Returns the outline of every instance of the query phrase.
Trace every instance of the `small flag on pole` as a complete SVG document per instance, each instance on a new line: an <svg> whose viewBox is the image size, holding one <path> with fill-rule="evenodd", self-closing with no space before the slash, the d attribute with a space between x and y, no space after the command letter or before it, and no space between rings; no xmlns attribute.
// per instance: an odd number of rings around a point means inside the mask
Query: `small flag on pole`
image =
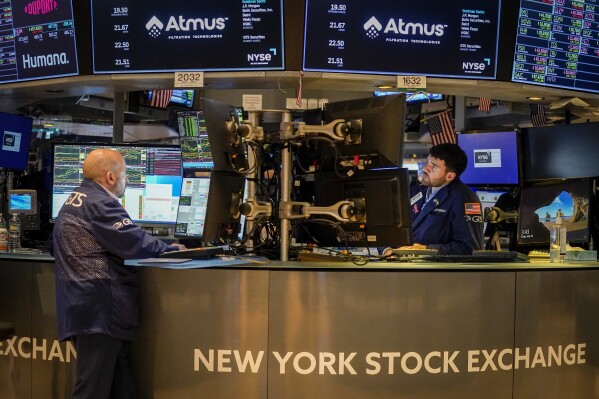
<svg viewBox="0 0 599 399"><path fill-rule="evenodd" d="M302 79L304 75L303 71L298 72L300 73L298 87L297 91L296 104L301 110L302 106Z"/></svg>
<svg viewBox="0 0 599 399"><path fill-rule="evenodd" d="M150 106L158 108L167 108L173 93L173 90L153 90L150 102Z"/></svg>
<svg viewBox="0 0 599 399"><path fill-rule="evenodd" d="M492 100L489 98L479 98L479 105L478 110L483 111L489 112L490 111L491 103Z"/></svg>
<svg viewBox="0 0 599 399"><path fill-rule="evenodd" d="M451 111L447 110L425 120L427 124L433 145L436 145L446 143L456 143L456 137L449 113Z"/></svg>
<svg viewBox="0 0 599 399"><path fill-rule="evenodd" d="M532 125L536 127L540 127L548 125L549 123L546 116L545 111L544 105L539 103L534 104L530 104L530 114Z"/></svg>

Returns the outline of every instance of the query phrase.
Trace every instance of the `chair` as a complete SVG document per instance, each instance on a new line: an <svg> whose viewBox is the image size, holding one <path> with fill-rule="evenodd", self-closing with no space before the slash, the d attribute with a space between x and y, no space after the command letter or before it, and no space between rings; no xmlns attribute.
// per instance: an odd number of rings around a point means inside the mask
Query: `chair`
<svg viewBox="0 0 599 399"><path fill-rule="evenodd" d="M3 321L0 321L0 341L5 340L11 338L14 334L15 330L14 325L15 324Z"/></svg>

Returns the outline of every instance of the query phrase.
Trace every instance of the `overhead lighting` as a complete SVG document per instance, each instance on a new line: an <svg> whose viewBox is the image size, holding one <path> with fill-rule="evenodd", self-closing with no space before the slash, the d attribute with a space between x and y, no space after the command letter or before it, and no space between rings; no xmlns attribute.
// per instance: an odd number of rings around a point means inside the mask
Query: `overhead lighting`
<svg viewBox="0 0 599 399"><path fill-rule="evenodd" d="M544 97L532 96L526 98L529 100L534 101L540 101L545 99Z"/></svg>
<svg viewBox="0 0 599 399"><path fill-rule="evenodd" d="M382 90L388 89L392 89L396 87L394 85L386 84L379 84L381 85L377 85L375 86L379 89L384 89Z"/></svg>

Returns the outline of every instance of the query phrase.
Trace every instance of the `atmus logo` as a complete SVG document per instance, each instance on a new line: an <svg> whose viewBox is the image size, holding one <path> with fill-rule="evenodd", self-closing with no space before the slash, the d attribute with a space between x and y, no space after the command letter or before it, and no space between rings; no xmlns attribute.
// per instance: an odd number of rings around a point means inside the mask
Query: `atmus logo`
<svg viewBox="0 0 599 399"><path fill-rule="evenodd" d="M150 36L154 38L158 37L163 30L167 32L172 30L178 32L202 31L223 30L226 28L225 23L229 19L225 17L211 18L191 18L187 19L182 16L175 17L171 16L168 20L166 26L154 15L146 24L146 28Z"/></svg>
<svg viewBox="0 0 599 399"><path fill-rule="evenodd" d="M444 30L448 25L423 23L406 22L400 18L398 19L390 18L387 23L384 29L382 25L374 15L363 26L367 36L372 39L378 37L381 31L386 34L421 36L437 36L439 37L444 35Z"/></svg>

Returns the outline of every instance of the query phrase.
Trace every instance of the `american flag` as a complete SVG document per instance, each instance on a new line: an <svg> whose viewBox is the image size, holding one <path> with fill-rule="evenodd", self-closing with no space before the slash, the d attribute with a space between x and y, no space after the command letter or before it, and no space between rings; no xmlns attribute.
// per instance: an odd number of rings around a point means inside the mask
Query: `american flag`
<svg viewBox="0 0 599 399"><path fill-rule="evenodd" d="M298 87L297 91L296 104L301 110L302 106L302 79L304 75L303 71L298 72L300 73Z"/></svg>
<svg viewBox="0 0 599 399"><path fill-rule="evenodd" d="M153 90L150 102L150 106L158 108L164 108L163 109L167 107L173 94L173 90Z"/></svg>
<svg viewBox="0 0 599 399"><path fill-rule="evenodd" d="M491 103L491 98L479 98L479 105L478 110L483 111L489 112L490 111Z"/></svg>
<svg viewBox="0 0 599 399"><path fill-rule="evenodd" d="M534 104L530 104L530 114L532 125L536 127L540 127L545 126L549 124L549 122L546 116L545 111L544 105L539 103Z"/></svg>
<svg viewBox="0 0 599 399"><path fill-rule="evenodd" d="M446 143L456 143L456 137L454 129L452 125L451 119L449 115L449 109L425 120L426 121L433 145L436 145Z"/></svg>

